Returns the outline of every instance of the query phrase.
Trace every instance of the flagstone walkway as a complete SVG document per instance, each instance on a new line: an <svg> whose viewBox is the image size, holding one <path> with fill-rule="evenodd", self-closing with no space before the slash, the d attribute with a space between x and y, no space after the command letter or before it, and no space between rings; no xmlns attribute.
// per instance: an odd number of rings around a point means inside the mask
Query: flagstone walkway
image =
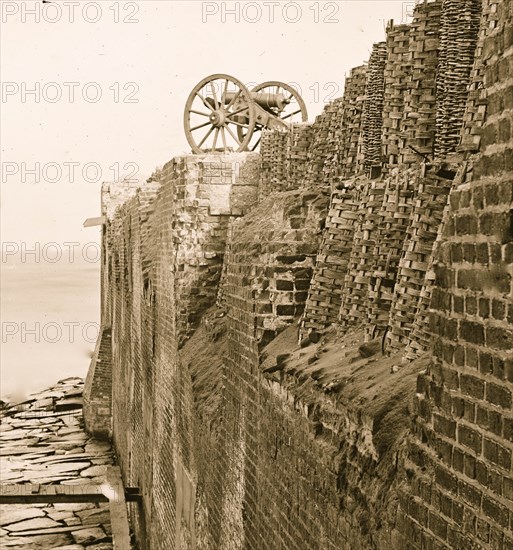
<svg viewBox="0 0 513 550"><path fill-rule="evenodd" d="M0 480L1 484L60 484L74 486L104 484L107 467L114 463L113 453L109 443L96 440L88 436L83 429L82 410L83 379L71 378L62 381L19 405L5 407L0 413ZM109 503L89 503L57 504L0 504L0 548L8 550L47 550L51 549L68 550L113 550Z"/></svg>

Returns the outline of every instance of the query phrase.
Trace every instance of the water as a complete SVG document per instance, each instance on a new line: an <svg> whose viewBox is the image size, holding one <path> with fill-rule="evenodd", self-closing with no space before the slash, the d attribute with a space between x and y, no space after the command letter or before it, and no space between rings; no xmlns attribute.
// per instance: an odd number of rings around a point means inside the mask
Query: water
<svg viewBox="0 0 513 550"><path fill-rule="evenodd" d="M1 279L2 293L1 316L2 340L0 378L0 399L15 402L23 401L29 393L42 390L63 378L86 375L99 326L99 263L76 262L42 263L22 263L14 260L1 264Z"/></svg>

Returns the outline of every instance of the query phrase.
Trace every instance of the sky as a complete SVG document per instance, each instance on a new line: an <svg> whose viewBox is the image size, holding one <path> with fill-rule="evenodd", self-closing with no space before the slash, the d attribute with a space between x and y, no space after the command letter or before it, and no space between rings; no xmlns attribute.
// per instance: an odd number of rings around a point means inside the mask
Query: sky
<svg viewBox="0 0 513 550"><path fill-rule="evenodd" d="M401 23L413 2L383 1L218 2L150 0L131 2L105 0L94 2L56 0L50 3L1 0L1 67L2 239L11 243L84 242L98 238L97 231L80 227L85 218L98 215L100 182L134 174L144 178L175 155L190 151L183 132L183 110L189 92L203 77L216 72L231 74L247 84L277 79L298 85L308 106L310 120L320 113L326 101L342 95L344 78L350 68L367 61L373 41L384 40L386 22L391 18Z"/></svg>
<svg viewBox="0 0 513 550"><path fill-rule="evenodd" d="M0 108L2 284L2 354L0 398L5 394L14 402L67 376L86 374L95 339L84 335L86 329L99 326L99 228L82 228L84 219L100 215L100 183L134 176L142 180L176 155L190 152L183 128L183 112L190 91L205 77L218 72L232 75L250 87L268 80L283 81L300 90L312 122L328 101L342 95L345 74L368 59L373 43L384 39L387 20L406 22L415 2L387 1L243 1L235 2L148 0L133 2L102 0L97 2L65 0L38 1L0 0Z"/></svg>

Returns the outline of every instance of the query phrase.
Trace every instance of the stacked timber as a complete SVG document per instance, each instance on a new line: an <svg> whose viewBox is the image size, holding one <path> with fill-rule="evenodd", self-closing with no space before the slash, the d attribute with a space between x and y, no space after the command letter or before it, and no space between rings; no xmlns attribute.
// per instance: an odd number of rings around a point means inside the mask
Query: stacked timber
<svg viewBox="0 0 513 550"><path fill-rule="evenodd" d="M391 351L402 349L407 343L414 321L434 245L453 180L437 175L434 170L427 172L426 165L422 165L418 180L415 200L399 266L393 302L390 313L389 330L387 334L387 349Z"/></svg>
<svg viewBox="0 0 513 550"><path fill-rule="evenodd" d="M342 325L355 325L367 320L367 313L369 306L369 288L373 271L373 256L376 240L379 216L383 203L386 183L382 180L366 180L361 183L361 198L356 223L353 246L349 261L348 272L346 276L341 299L341 305L339 318Z"/></svg>
<svg viewBox="0 0 513 550"><path fill-rule="evenodd" d="M409 47L408 73L404 98L404 111L400 127L399 154L399 164L415 164L422 161L422 155L432 158L434 146L436 123L436 74L437 66L440 28L441 2L437 1L419 4L415 8L409 36Z"/></svg>
<svg viewBox="0 0 513 550"><path fill-rule="evenodd" d="M484 85L485 66L482 60L482 52L485 39L489 34L496 27L498 19L498 0L482 0L481 5L481 14L478 38L474 54L475 55L474 62L470 77L470 81L465 111L463 117L463 123L460 144L457 149L459 151L477 152L479 150L481 129L485 118L486 110L486 97Z"/></svg>
<svg viewBox="0 0 513 550"><path fill-rule="evenodd" d="M311 282L307 301L301 325L302 333L306 334L311 330L321 330L336 322L340 309L342 289L347 271L353 243L354 232L360 204L357 186L357 180L350 180L341 184L333 191L322 239L316 259L315 270Z"/></svg>
<svg viewBox="0 0 513 550"><path fill-rule="evenodd" d="M433 252L430 258L422 287L420 293L418 302L415 309L414 319L411 331L406 342L403 358L403 362L409 362L414 360L429 349L430 342L429 321L429 309L433 290L435 282L434 264L436 260L441 241L444 224L442 220L439 228L436 240L433 246ZM443 215L443 220L446 220L449 210L448 205L446 205Z"/></svg>
<svg viewBox="0 0 513 550"><path fill-rule="evenodd" d="M393 299L397 273L408 228L413 205L416 180L415 176L417 169L413 168L401 171L396 167L385 180L385 191L382 207L378 214L376 245L373 252L373 267L370 280L368 320L369 321L368 334L371 338L383 334L388 326L390 310Z"/></svg>
<svg viewBox="0 0 513 550"><path fill-rule="evenodd" d="M364 108L366 77L366 67L362 65L352 69L349 76L346 81L343 99L344 103L341 133L342 140L340 143L340 178L347 179L356 174L363 163L362 121L362 117Z"/></svg>
<svg viewBox="0 0 513 550"><path fill-rule="evenodd" d="M304 184L308 165L308 153L312 138L312 126L307 123L297 123L290 126L287 137L286 150L286 164L285 168L287 176L287 189L298 189Z"/></svg>
<svg viewBox="0 0 513 550"><path fill-rule="evenodd" d="M340 166L341 150L340 146L343 136L344 98L337 98L327 105L326 110L329 114L328 132L323 170L323 185L328 189L332 189L337 182L340 175Z"/></svg>
<svg viewBox="0 0 513 550"><path fill-rule="evenodd" d="M404 97L410 62L409 57L409 45L410 25L395 25L391 21L387 27L386 58L384 69L384 89L382 135L382 155L385 163L384 169L396 165L398 161L400 126L403 115L404 103Z"/></svg>
<svg viewBox="0 0 513 550"><path fill-rule="evenodd" d="M329 133L330 116L333 114L331 104L328 104L320 115L317 116L312 126L312 137L308 153L308 167L307 165L305 184L308 186L322 186L324 179L323 171L326 151L326 144Z"/></svg>
<svg viewBox="0 0 513 550"><path fill-rule="evenodd" d="M261 200L273 192L286 190L287 186L286 159L288 132L279 130L263 130L260 151L260 171L259 194L259 200Z"/></svg>
<svg viewBox="0 0 513 550"><path fill-rule="evenodd" d="M465 109L469 91L470 75L474 61L474 57L479 27L481 8L481 0L442 0L442 6L439 57L436 81L437 108L436 123L435 157L441 158L449 153L454 152L459 143Z"/></svg>
<svg viewBox="0 0 513 550"><path fill-rule="evenodd" d="M443 211L442 218L442 222L438 228L436 240L435 240L417 305L415 309L412 328L407 340L403 358L405 362L412 361L427 351L428 351L431 337L429 322L429 310L431 302L432 293L435 282L435 275L434 268L436 263L440 260L439 255L440 246L442 241L443 231L450 211L448 201ZM451 189L453 190L463 183L470 180L472 176L472 164L469 162L460 163L456 162L452 165L444 164L444 169L448 167L456 173Z"/></svg>
<svg viewBox="0 0 513 550"><path fill-rule="evenodd" d="M382 160L382 145L381 140L382 136L383 118L384 80L384 74L385 64L387 57L387 47L385 42L374 43L368 65L367 72L363 115L362 122L363 156L364 169L367 171L371 166L381 166Z"/></svg>

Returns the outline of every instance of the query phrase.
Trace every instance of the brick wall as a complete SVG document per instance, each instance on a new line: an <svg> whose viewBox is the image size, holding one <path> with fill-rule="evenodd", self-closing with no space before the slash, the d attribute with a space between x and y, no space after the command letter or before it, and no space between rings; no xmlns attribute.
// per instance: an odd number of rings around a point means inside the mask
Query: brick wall
<svg viewBox="0 0 513 550"><path fill-rule="evenodd" d="M412 548L513 548L513 416L512 412L513 378L513 229L512 225L513 189L512 171L513 145L511 126L513 87L513 15L511 1L496 5L497 23L483 42L481 68L485 83L486 113L482 126L480 155L475 159L473 167L451 191L449 209L435 264L436 279L432 294L431 329L433 337L433 359L428 371L420 379L415 405L415 420L407 463L411 481L405 488L402 503L405 531L409 536Z"/></svg>
<svg viewBox="0 0 513 550"><path fill-rule="evenodd" d="M194 545L195 460L193 450L193 397L190 373L181 367L178 350L198 326L201 315L215 302L230 220L245 213L246 209L257 200L256 155L228 154L178 157L164 166L159 182L103 185L102 208L107 218L103 233L102 296L102 337L87 380L92 390L86 399L86 421L90 430L101 429L105 420L103 411L110 399L109 381L112 385L112 435L126 485L139 487L144 497L142 508L131 504L131 521L141 547L169 549ZM105 407L97 406L103 398Z"/></svg>

